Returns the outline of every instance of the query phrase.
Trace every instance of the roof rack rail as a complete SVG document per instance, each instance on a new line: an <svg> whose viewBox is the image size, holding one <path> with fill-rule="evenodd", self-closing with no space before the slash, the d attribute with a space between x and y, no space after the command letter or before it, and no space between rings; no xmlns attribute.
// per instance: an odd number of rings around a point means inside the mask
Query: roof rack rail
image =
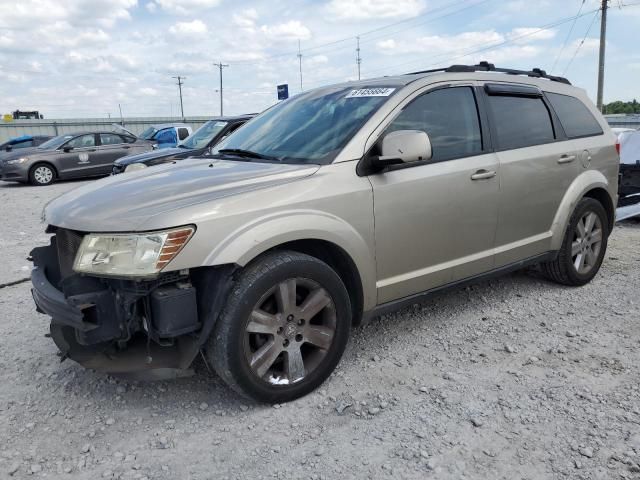
<svg viewBox="0 0 640 480"><path fill-rule="evenodd" d="M570 81L564 77L548 75L545 71L539 68L533 68L531 71L501 68L496 68L494 64L482 60L478 65L452 65L448 67L414 72L409 73L406 75L441 72L468 72L489 71L509 74L514 75L524 75L536 78L544 78L553 81L571 85Z"/></svg>

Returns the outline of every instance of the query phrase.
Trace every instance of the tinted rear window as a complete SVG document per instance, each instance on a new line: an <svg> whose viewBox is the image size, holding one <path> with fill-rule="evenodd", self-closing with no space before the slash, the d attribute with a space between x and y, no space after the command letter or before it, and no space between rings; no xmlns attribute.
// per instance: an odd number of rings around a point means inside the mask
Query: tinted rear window
<svg viewBox="0 0 640 480"><path fill-rule="evenodd" d="M546 95L555 111L568 138L575 138L588 136L599 135L603 133L602 129L596 119L585 105L578 99L574 97L560 94L546 92Z"/></svg>
<svg viewBox="0 0 640 480"><path fill-rule="evenodd" d="M555 139L554 132L549 111L541 98L535 98L511 96L501 96L496 95L488 97L494 120L494 124L499 148L503 150L520 148L554 142Z"/></svg>

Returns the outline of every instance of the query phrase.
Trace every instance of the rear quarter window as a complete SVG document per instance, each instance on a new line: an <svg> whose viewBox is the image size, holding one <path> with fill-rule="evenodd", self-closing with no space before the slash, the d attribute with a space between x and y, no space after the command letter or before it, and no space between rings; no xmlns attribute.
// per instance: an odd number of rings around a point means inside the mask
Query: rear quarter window
<svg viewBox="0 0 640 480"><path fill-rule="evenodd" d="M553 109L556 113L565 132L568 138L575 138L599 135L603 133L601 126L588 108L584 105L582 101L574 97L555 93L545 92L546 95Z"/></svg>

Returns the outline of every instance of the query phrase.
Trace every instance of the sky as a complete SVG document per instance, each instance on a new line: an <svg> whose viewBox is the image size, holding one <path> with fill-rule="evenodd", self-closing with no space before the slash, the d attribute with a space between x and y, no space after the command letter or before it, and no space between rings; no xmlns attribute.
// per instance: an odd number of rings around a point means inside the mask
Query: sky
<svg viewBox="0 0 640 480"><path fill-rule="evenodd" d="M365 79L457 64L474 64L483 59L503 67L526 69L538 66L553 74L564 75L596 99L600 0L343 0L6 0L0 0L0 115L16 110L38 110L47 118L119 117L119 104L125 117L180 116L180 104L175 76L185 76L183 88L184 115L219 115L219 71L214 62L229 65L223 69L224 114L258 112L276 102L276 85L287 83L291 95L301 91L298 50L300 44L303 90L357 78L356 37L360 37L361 77ZM637 40L640 27L640 0L611 0L607 29L607 53L604 101L640 99L640 51Z"/></svg>

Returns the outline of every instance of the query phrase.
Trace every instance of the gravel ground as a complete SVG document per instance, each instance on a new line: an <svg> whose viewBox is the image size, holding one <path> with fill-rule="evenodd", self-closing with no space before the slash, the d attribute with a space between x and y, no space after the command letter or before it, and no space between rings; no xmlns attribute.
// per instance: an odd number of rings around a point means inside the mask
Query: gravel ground
<svg viewBox="0 0 640 480"><path fill-rule="evenodd" d="M628 220L615 228L603 268L592 284L574 290L548 283L534 273L521 272L436 296L425 306L416 305L356 329L339 368L319 391L289 404L270 406L252 404L234 394L201 363L195 376L168 382L145 383L127 382L85 370L70 361L59 363L53 343L46 336L48 319L34 310L27 283L1 288L0 361L0 477L23 478L275 479L426 478L451 479L640 479L640 342L638 293L640 284L640 223ZM24 259L32 245L46 242L39 219L44 202L82 182L63 183L44 188L18 187L0 183L0 202L4 224L0 236L0 245L7 258L0 267L0 284L28 275Z"/></svg>

